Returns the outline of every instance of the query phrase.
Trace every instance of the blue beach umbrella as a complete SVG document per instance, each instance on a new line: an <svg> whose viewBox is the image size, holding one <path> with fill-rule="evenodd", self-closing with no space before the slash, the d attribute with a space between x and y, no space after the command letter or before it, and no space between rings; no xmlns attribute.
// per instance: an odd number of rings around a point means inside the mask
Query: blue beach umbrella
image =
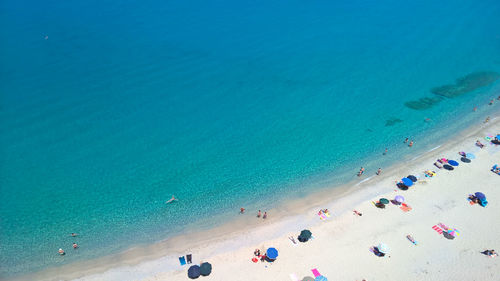
<svg viewBox="0 0 500 281"><path fill-rule="evenodd" d="M274 260L275 259L278 257L278 250L274 248L268 248L266 252L266 256L270 259Z"/></svg>
<svg viewBox="0 0 500 281"><path fill-rule="evenodd" d="M318 276L313 280L316 281L328 281L328 280L325 276L321 275L319 276Z"/></svg>
<svg viewBox="0 0 500 281"><path fill-rule="evenodd" d="M475 194L476 198L478 198L480 200L485 200L486 198L486 197L483 193L479 192L476 192Z"/></svg>
<svg viewBox="0 0 500 281"><path fill-rule="evenodd" d="M474 154L472 153L467 153L466 156L466 158L471 159L475 159L476 158Z"/></svg>
<svg viewBox="0 0 500 281"><path fill-rule="evenodd" d="M413 185L413 181L411 179L407 178L402 178L401 180L404 185L408 187L412 186Z"/></svg>
<svg viewBox="0 0 500 281"><path fill-rule="evenodd" d="M452 165L453 166L458 166L459 164L457 161L453 160L448 160L448 164Z"/></svg>
<svg viewBox="0 0 500 281"><path fill-rule="evenodd" d="M200 267L197 265L192 265L188 270L188 277L191 279L195 279L199 277L200 275Z"/></svg>

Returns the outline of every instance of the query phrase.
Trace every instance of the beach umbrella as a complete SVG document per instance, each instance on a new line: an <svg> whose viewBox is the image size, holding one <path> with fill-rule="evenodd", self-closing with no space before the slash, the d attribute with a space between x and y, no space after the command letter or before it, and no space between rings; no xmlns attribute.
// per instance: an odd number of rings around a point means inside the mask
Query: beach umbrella
<svg viewBox="0 0 500 281"><path fill-rule="evenodd" d="M315 281L315 279L313 277L307 276L305 277L300 281Z"/></svg>
<svg viewBox="0 0 500 281"><path fill-rule="evenodd" d="M484 194L481 192L476 192L475 194L476 198L478 198L480 200L485 200L486 198L485 194Z"/></svg>
<svg viewBox="0 0 500 281"><path fill-rule="evenodd" d="M191 279L195 279L199 277L200 275L200 267L197 265L192 265L188 270L188 277Z"/></svg>
<svg viewBox="0 0 500 281"><path fill-rule="evenodd" d="M404 197L400 195L396 195L398 196L395 196L394 200L397 202L402 203L405 201Z"/></svg>
<svg viewBox="0 0 500 281"><path fill-rule="evenodd" d="M310 231L306 229L307 230L302 230L299 236L299 240L304 240L304 242L305 242L310 239L312 235L311 231Z"/></svg>
<svg viewBox="0 0 500 281"><path fill-rule="evenodd" d="M381 198L379 201L380 203L385 204L389 204L389 200L385 198Z"/></svg>
<svg viewBox="0 0 500 281"><path fill-rule="evenodd" d="M210 263L206 262L205 262L201 264L200 269L200 273L202 276L206 276L210 275L210 274L212 270L212 265Z"/></svg>
<svg viewBox="0 0 500 281"><path fill-rule="evenodd" d="M450 229L446 231L448 232L447 233L452 236L455 237L456 237L460 234L458 230L456 229Z"/></svg>
<svg viewBox="0 0 500 281"><path fill-rule="evenodd" d="M471 160L465 157L461 157L461 159L460 160L465 163L470 163L471 161Z"/></svg>
<svg viewBox="0 0 500 281"><path fill-rule="evenodd" d="M328 281L328 280L325 276L321 275L319 276L318 276L313 280L316 281Z"/></svg>
<svg viewBox="0 0 500 281"><path fill-rule="evenodd" d="M443 168L447 170L451 170L450 171L455 169L451 166L447 164L445 164L444 166L443 164Z"/></svg>
<svg viewBox="0 0 500 281"><path fill-rule="evenodd" d="M268 258L272 260L276 259L278 256L278 250L274 248L268 248L266 252L267 259Z"/></svg>
<svg viewBox="0 0 500 281"><path fill-rule="evenodd" d="M475 159L476 158L474 154L472 153L467 153L466 156L468 159Z"/></svg>
<svg viewBox="0 0 500 281"><path fill-rule="evenodd" d="M413 182L417 182L418 178L417 180L416 176L412 175L408 175L407 178L411 180Z"/></svg>
<svg viewBox="0 0 500 281"><path fill-rule="evenodd" d="M388 246L386 244L382 243L380 243L377 247L378 251L382 253L387 254L389 250Z"/></svg>
<svg viewBox="0 0 500 281"><path fill-rule="evenodd" d="M449 160L448 163L453 166L457 166L460 164L454 160Z"/></svg>
<svg viewBox="0 0 500 281"><path fill-rule="evenodd" d="M412 186L413 185L413 181L411 179L407 178L402 178L401 180L404 185L408 187Z"/></svg>

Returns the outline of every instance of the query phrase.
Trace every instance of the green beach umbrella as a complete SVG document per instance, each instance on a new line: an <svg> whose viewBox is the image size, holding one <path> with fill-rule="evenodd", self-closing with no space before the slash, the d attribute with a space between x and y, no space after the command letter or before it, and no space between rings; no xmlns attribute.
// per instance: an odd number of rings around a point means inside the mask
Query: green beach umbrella
<svg viewBox="0 0 500 281"><path fill-rule="evenodd" d="M200 265L200 273L202 276L206 276L210 275L210 274L212 270L212 265L209 263L207 262L205 262Z"/></svg>
<svg viewBox="0 0 500 281"><path fill-rule="evenodd" d="M385 204L389 204L389 200L385 198L381 198L379 201L380 203Z"/></svg>
<svg viewBox="0 0 500 281"><path fill-rule="evenodd" d="M315 279L313 277L307 276L305 277L300 281L314 281Z"/></svg>

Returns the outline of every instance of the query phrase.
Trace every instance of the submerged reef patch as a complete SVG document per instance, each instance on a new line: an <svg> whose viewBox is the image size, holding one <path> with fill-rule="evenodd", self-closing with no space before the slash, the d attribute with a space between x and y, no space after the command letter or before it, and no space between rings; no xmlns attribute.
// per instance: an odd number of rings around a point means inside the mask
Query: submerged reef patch
<svg viewBox="0 0 500 281"><path fill-rule="evenodd" d="M476 90L479 88L487 86L500 79L500 74L492 71L483 71L479 72L475 72L459 78L456 80L455 84L449 84L435 87L430 90L436 96L432 97L424 97L417 100L408 101L403 104L410 109L419 110L425 110L430 108L440 102L445 98L454 98Z"/></svg>
<svg viewBox="0 0 500 281"><path fill-rule="evenodd" d="M425 97L417 100L404 102L404 105L409 108L416 110L424 110L428 109L432 107L436 104L443 100L443 98L441 97Z"/></svg>
<svg viewBox="0 0 500 281"><path fill-rule="evenodd" d="M386 128L388 126L392 126L398 123L402 122L404 121L400 119L395 117L391 117L390 119L386 120L386 125L385 123Z"/></svg>
<svg viewBox="0 0 500 281"><path fill-rule="evenodd" d="M433 94L449 98L453 98L475 90L482 87L486 86L494 82L500 78L500 74L495 72L487 71L481 72L475 72L465 76L457 79L455 85L445 85L433 88L431 91Z"/></svg>

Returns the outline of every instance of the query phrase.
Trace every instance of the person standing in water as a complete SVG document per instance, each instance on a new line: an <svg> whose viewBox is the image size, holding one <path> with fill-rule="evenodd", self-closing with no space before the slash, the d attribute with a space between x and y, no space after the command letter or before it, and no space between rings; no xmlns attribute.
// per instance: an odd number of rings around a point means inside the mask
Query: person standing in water
<svg viewBox="0 0 500 281"><path fill-rule="evenodd" d="M240 208L240 214L244 214L245 210L245 208Z"/></svg>
<svg viewBox="0 0 500 281"><path fill-rule="evenodd" d="M78 248L78 245L75 243L73 243L73 248L76 249Z"/></svg>
<svg viewBox="0 0 500 281"><path fill-rule="evenodd" d="M364 173L364 169L362 166L361 168L357 175L360 176Z"/></svg>
<svg viewBox="0 0 500 281"><path fill-rule="evenodd" d="M263 219L266 219L267 217L267 212L264 212Z"/></svg>
<svg viewBox="0 0 500 281"><path fill-rule="evenodd" d="M63 249L61 247L58 251L59 254L61 255L65 255L65 253Z"/></svg>
<svg viewBox="0 0 500 281"><path fill-rule="evenodd" d="M260 218L261 216L261 210L258 210L257 218Z"/></svg>
<svg viewBox="0 0 500 281"><path fill-rule="evenodd" d="M384 155L386 155L388 152L388 148L385 148L385 150L383 154Z"/></svg>
<svg viewBox="0 0 500 281"><path fill-rule="evenodd" d="M412 147L413 145L413 140L411 140L409 144L409 147Z"/></svg>
<svg viewBox="0 0 500 281"><path fill-rule="evenodd" d="M404 142L405 143L407 143L409 139L407 138L409 137L407 137Z"/></svg>
<svg viewBox="0 0 500 281"><path fill-rule="evenodd" d="M381 168L378 168L378 169L376 173L378 175L380 175L382 171Z"/></svg>

